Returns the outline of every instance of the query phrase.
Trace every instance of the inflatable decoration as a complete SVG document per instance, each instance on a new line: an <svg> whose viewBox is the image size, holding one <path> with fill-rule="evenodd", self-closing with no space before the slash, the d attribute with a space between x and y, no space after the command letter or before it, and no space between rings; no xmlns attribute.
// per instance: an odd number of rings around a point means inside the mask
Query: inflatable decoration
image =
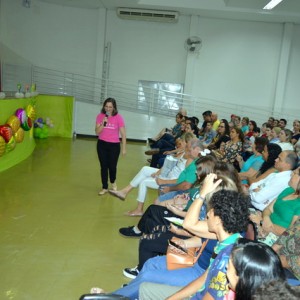
<svg viewBox="0 0 300 300"><path fill-rule="evenodd" d="M13 134L12 135L12 130L10 126L7 124L3 125L1 125L0 128L0 137L1 135L4 139L7 144L10 140Z"/></svg>
<svg viewBox="0 0 300 300"><path fill-rule="evenodd" d="M31 118L27 118L26 121L21 124L21 126L25 131L29 131L31 129L32 125L32 123Z"/></svg>
<svg viewBox="0 0 300 300"><path fill-rule="evenodd" d="M32 104L28 104L25 110L28 117L32 119L30 120L35 120L36 118L36 112L34 106Z"/></svg>
<svg viewBox="0 0 300 300"><path fill-rule="evenodd" d="M8 143L6 145L6 151L7 153L15 149L16 145L16 142L14 136L12 136Z"/></svg>
<svg viewBox="0 0 300 300"><path fill-rule="evenodd" d="M24 133L25 135L23 128L20 127L14 135L15 139L15 140L17 143L21 143L24 139Z"/></svg>
<svg viewBox="0 0 300 300"><path fill-rule="evenodd" d="M35 128L34 133L34 137L37 138L41 139L48 138L49 132L48 128L47 126L43 126L42 128L39 127Z"/></svg>
<svg viewBox="0 0 300 300"><path fill-rule="evenodd" d="M16 110L15 114L19 119L21 123L21 124L25 122L27 120L27 116L25 110L21 108L20 108Z"/></svg>
<svg viewBox="0 0 300 300"><path fill-rule="evenodd" d="M0 157L5 153L6 147L6 143L3 137L1 135L0 138Z"/></svg>
<svg viewBox="0 0 300 300"><path fill-rule="evenodd" d="M20 127L21 122L20 121L18 117L14 115L12 115L12 117L11 115L7 121L7 124L11 127L13 135L14 134L15 134Z"/></svg>

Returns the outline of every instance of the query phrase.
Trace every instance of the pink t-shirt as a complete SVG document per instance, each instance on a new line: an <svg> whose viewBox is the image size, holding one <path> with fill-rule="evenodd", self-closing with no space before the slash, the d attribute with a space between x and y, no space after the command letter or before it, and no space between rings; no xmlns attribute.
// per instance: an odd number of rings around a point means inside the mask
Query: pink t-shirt
<svg viewBox="0 0 300 300"><path fill-rule="evenodd" d="M114 143L118 143L120 142L119 137L119 131L121 127L125 127L124 119L123 118L120 114L116 114L115 116L109 116L108 119L107 125L103 128L101 132L98 136L98 139L108 142ZM98 113L96 120L96 124L102 124L105 115L104 113L100 113L99 115Z"/></svg>

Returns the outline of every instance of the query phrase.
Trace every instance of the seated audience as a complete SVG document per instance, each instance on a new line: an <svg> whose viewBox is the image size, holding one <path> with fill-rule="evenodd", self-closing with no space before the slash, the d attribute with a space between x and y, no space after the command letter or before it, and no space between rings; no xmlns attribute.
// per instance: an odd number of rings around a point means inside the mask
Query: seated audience
<svg viewBox="0 0 300 300"><path fill-rule="evenodd" d="M203 121L201 128L199 130L199 135L203 135L204 133L204 131L206 127L206 123L207 121L211 121L211 116L212 112L210 110L206 110L208 111L205 111L202 113Z"/></svg>
<svg viewBox="0 0 300 300"><path fill-rule="evenodd" d="M281 147L276 144L270 143L265 146L263 151L262 154L264 161L264 162L258 172L254 176L250 177L248 176L247 181L248 179L249 184L259 181L264 178L268 176L270 174L277 171L275 167L274 168L275 162L275 161L278 157L281 152L282 152Z"/></svg>
<svg viewBox="0 0 300 300"><path fill-rule="evenodd" d="M279 126L281 130L285 129L285 128L287 124L287 120L283 118L282 117L279 121L278 127Z"/></svg>
<svg viewBox="0 0 300 300"><path fill-rule="evenodd" d="M208 230L216 235L218 242L208 268L202 275L187 285L183 283L187 280L181 279L182 285L170 283L168 285L160 284L154 284L157 280L151 280L151 283L142 283L140 287L139 299L171 299L186 299L193 295L192 299L214 299L223 299L228 292L226 273L229 257L234 244L240 236L239 232L244 231L248 223L248 215L245 209L248 205L247 199L240 194L234 191L229 191L221 190L213 194L208 202L207 224ZM192 205L195 211L195 215L199 214L199 209L203 202L202 195L204 188L200 193L201 197L195 200L190 208L189 213L192 209ZM215 182L211 181L211 188L217 185L219 181ZM206 177L214 178L214 174L211 174Z"/></svg>
<svg viewBox="0 0 300 300"><path fill-rule="evenodd" d="M250 120L249 123L249 130L247 134L246 133L245 137L249 137L249 138L253 136L253 134L258 127L256 122L252 120Z"/></svg>
<svg viewBox="0 0 300 300"><path fill-rule="evenodd" d="M262 285L270 282L274 280L281 280L285 281L285 273L278 256L274 250L265 244L241 238L237 241L232 250L229 261L227 271L227 276L229 283L229 293L225 296L224 300L252 300L252 298L257 289Z"/></svg>
<svg viewBox="0 0 300 300"><path fill-rule="evenodd" d="M269 124L266 124L265 131L265 136L269 141L269 142L273 139L272 130L273 127Z"/></svg>
<svg viewBox="0 0 300 300"><path fill-rule="evenodd" d="M274 235L279 236L289 227L295 222L300 214L300 170L299 168L293 171L291 179L289 181L289 186L280 193L277 198L273 201L264 209L262 213L250 214L250 218L257 226L259 230L259 234L260 238L266 237L269 233L273 233Z"/></svg>
<svg viewBox="0 0 300 300"><path fill-rule="evenodd" d="M279 140L278 144L284 152L284 150L289 150L293 151L294 149L293 144L291 142L292 134L291 130L287 129L284 129L280 131L279 136Z"/></svg>
<svg viewBox="0 0 300 300"><path fill-rule="evenodd" d="M241 123L241 129L244 135L246 135L248 133L249 129L249 118L247 117L243 117Z"/></svg>
<svg viewBox="0 0 300 300"><path fill-rule="evenodd" d="M286 151L281 152L275 162L275 167L278 172L276 173L272 173L265 178L257 182L252 183L249 188L249 193L251 198L251 202L254 207L259 210L262 211L286 188L288 187L288 183L292 174L292 170L296 168L298 161L296 154L292 151Z"/></svg>
<svg viewBox="0 0 300 300"><path fill-rule="evenodd" d="M280 127L273 127L271 131L271 136L270 143L278 143L280 141L279 138L279 134L281 130Z"/></svg>
<svg viewBox="0 0 300 300"><path fill-rule="evenodd" d="M127 196L134 188L138 187L139 190L137 199L138 203L137 207L133 210L127 213L128 216L141 216L143 213L144 202L146 198L147 192L147 188L158 189L160 185L156 182L160 175L160 169L144 166L139 172L132 180L129 185L120 190L114 191L110 189L109 193L116 197L124 201ZM178 159L177 163L169 173L161 179L160 178L160 183L171 183L182 182L178 179L184 171L190 164L194 162L194 158L190 155L190 140L184 141L181 140L181 144L185 145L186 150ZM189 139L189 134L185 137Z"/></svg>
<svg viewBox="0 0 300 300"><path fill-rule="evenodd" d="M211 117L212 127L214 131L218 131L217 130L219 126L221 121L218 118L218 117L217 113L213 112L212 111Z"/></svg>
<svg viewBox="0 0 300 300"><path fill-rule="evenodd" d="M243 157L239 155L237 156L237 160L239 164L241 170L239 174L240 179L241 179L243 184L248 184L248 178L251 177L255 176L260 169L263 163L264 163L264 159L262 155L264 148L268 142L266 138L258 137L256 137L253 145L252 148L253 155L251 155L244 163Z"/></svg>
<svg viewBox="0 0 300 300"><path fill-rule="evenodd" d="M296 144L300 137L300 121L298 120L294 120L293 125L293 129L291 142L294 146Z"/></svg>
<svg viewBox="0 0 300 300"><path fill-rule="evenodd" d="M280 300L284 299L293 300L299 300L300 298L300 287L297 287L291 286L284 280L277 280L264 284L256 290L252 298L252 300Z"/></svg>
<svg viewBox="0 0 300 300"><path fill-rule="evenodd" d="M224 143L225 143L230 140L230 132L229 125L226 119L221 119L220 125L219 126L217 130L217 134L213 139L211 143L207 146L208 149L213 150L217 150L219 149L221 144Z"/></svg>
<svg viewBox="0 0 300 300"><path fill-rule="evenodd" d="M207 121L206 124L206 129L205 127L203 136L199 137L199 138L203 144L204 147L210 146L209 145L213 140L216 135L216 131L212 129L212 123L211 121Z"/></svg>
<svg viewBox="0 0 300 300"><path fill-rule="evenodd" d="M213 151L217 157L219 159L224 162L229 162L233 164L237 169L237 161L236 159L238 155L241 155L244 138L244 136L240 128L235 127L230 130L230 141L221 144L220 149L218 150Z"/></svg>
<svg viewBox="0 0 300 300"><path fill-rule="evenodd" d="M280 236L272 247L276 251L280 257L283 267L287 269L290 272L287 272L288 282L294 285L300 285L300 218L299 216L292 226L291 226L284 232Z"/></svg>

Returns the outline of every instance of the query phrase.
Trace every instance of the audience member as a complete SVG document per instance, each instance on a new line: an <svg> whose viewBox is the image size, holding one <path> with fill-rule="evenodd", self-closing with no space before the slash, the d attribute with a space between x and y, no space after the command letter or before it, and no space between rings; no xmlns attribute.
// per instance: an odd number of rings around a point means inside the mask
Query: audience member
<svg viewBox="0 0 300 300"><path fill-rule="evenodd" d="M298 218L291 227L290 227L284 232L281 235L272 247L277 252L280 257L283 267L289 270L288 278L292 279L288 281L292 284L300 285L300 216Z"/></svg>
<svg viewBox="0 0 300 300"><path fill-rule="evenodd" d="M216 135L216 131L212 128L212 123L211 121L207 121L206 124L206 129L205 127L203 136L199 137L199 138L202 142L204 147L208 147L213 140Z"/></svg>
<svg viewBox="0 0 300 300"><path fill-rule="evenodd" d="M282 152L281 147L276 144L270 143L265 146L263 151L262 154L264 161L264 162L256 175L252 177L247 177L249 184L259 181L265 178L270 174L277 171L275 167L274 168L275 162L275 161L278 157L281 152Z"/></svg>
<svg viewBox="0 0 300 300"><path fill-rule="evenodd" d="M211 142L208 146L209 149L214 150L212 149L216 150L219 149L221 144L224 143L225 143L230 140L230 131L228 122L224 119L221 119L221 121L217 131L217 135L213 138L212 143Z"/></svg>
<svg viewBox="0 0 300 300"><path fill-rule="evenodd" d="M282 280L276 280L271 282L264 284L256 290L252 298L252 300L280 300L284 299L293 300L299 300L300 298L300 287L294 287L289 285L286 281Z"/></svg>
<svg viewBox="0 0 300 300"><path fill-rule="evenodd" d="M251 221L258 225L259 232L260 238L266 238L269 233L279 236L290 226L295 222L300 214L300 170L299 168L293 171L291 179L289 181L289 186L285 189L278 195L277 199L273 201L263 210L262 214L260 213L251 214L250 217Z"/></svg>
<svg viewBox="0 0 300 300"><path fill-rule="evenodd" d="M291 142L293 145L296 144L300 137L300 121L298 120L294 120L293 125L293 130Z"/></svg>
<svg viewBox="0 0 300 300"><path fill-rule="evenodd" d="M282 117L279 121L278 127L279 126L281 130L285 129L285 128L287 124L287 120L283 118Z"/></svg>
<svg viewBox="0 0 300 300"><path fill-rule="evenodd" d="M275 167L278 172L272 173L265 178L257 182L252 183L249 188L249 193L251 197L251 202L254 207L262 212L285 188L289 187L287 186L291 176L292 170L296 168L298 160L296 154L292 151L287 151L287 150L280 153L278 157L275 161Z"/></svg>
<svg viewBox="0 0 300 300"><path fill-rule="evenodd" d="M211 259L208 269L199 277L184 287L186 280L182 279L180 285L176 285L170 282L169 285L157 284L151 282L158 282L152 279L150 283L142 283L140 287L139 299L183 299L188 298L193 295L192 299L205 299L205 297L211 297L208 299L223 299L228 292L226 273L229 257L234 244L241 235L237 232L241 232L246 229L248 222L248 214L247 212L248 202L246 198L237 192L221 190L213 194L208 203L207 224L208 230L216 235L219 242L215 248L214 254ZM196 212L203 201L202 196L203 188L200 193L201 197L195 200L192 204ZM218 184L219 181L213 182L210 188ZM213 179L215 174L206 176Z"/></svg>
<svg viewBox="0 0 300 300"><path fill-rule="evenodd" d="M120 190L115 191L111 190L109 192L114 196L124 201L127 196L133 189L138 187L139 190L137 198L138 204L134 210L127 212L127 216L141 216L143 213L143 208L147 193L147 188L158 189L159 187L157 180L160 174L159 169L150 167L144 166L132 180L129 185ZM194 159L190 154L190 141L183 141L182 139L182 144L185 145L186 151L178 158L177 162L172 171L167 174L167 177L162 178L160 182L163 183L176 183L182 172L192 163L194 163Z"/></svg>
<svg viewBox="0 0 300 300"><path fill-rule="evenodd" d="M279 138L279 134L281 130L280 127L275 126L275 127L272 128L271 132L271 136L270 143L278 143L280 141Z"/></svg>
<svg viewBox="0 0 300 300"><path fill-rule="evenodd" d="M249 129L249 118L247 117L243 117L241 123L241 129L244 135L246 135L248 133Z"/></svg>
<svg viewBox="0 0 300 300"><path fill-rule="evenodd" d="M243 184L248 184L248 178L251 177L255 176L261 167L264 162L264 161L262 154L263 150L264 152L264 148L268 142L266 138L260 137L256 137L253 145L252 148L253 155L251 155L244 163L244 161L241 155L237 155L237 160L239 164L241 170L239 174L240 179L241 179Z"/></svg>
<svg viewBox="0 0 300 300"><path fill-rule="evenodd" d="M292 145L291 142L290 143L292 136L292 131L288 129L284 129L280 131L279 136L279 141L278 145L280 146L282 150L289 150L293 151L294 149L293 143Z"/></svg>
<svg viewBox="0 0 300 300"><path fill-rule="evenodd" d="M214 131L218 131L217 130L219 126L221 121L218 118L218 114L216 112L212 112L211 116L212 128Z"/></svg>
<svg viewBox="0 0 300 300"><path fill-rule="evenodd" d="M241 238L237 241L232 250L229 261L227 271L227 276L229 283L229 294L225 296L225 300L229 299L240 300L252 300L252 298L257 289L263 284L268 283L274 280L285 280L285 274L279 258L275 251L265 244ZM231 293L233 297L229 297Z"/></svg>
<svg viewBox="0 0 300 300"><path fill-rule="evenodd" d="M209 110L207 111L205 111L202 113L203 121L201 128L199 130L199 135L203 135L204 131L206 127L206 123L207 121L211 121L211 116L212 112Z"/></svg>

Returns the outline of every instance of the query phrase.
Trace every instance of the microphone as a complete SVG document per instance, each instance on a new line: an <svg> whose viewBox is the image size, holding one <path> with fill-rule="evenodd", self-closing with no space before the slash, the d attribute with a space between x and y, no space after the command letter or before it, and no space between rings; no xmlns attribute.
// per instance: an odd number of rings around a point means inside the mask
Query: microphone
<svg viewBox="0 0 300 300"><path fill-rule="evenodd" d="M106 119L107 118L109 117L109 113L107 111L105 114ZM107 121L104 121L103 126L105 127L107 125Z"/></svg>

